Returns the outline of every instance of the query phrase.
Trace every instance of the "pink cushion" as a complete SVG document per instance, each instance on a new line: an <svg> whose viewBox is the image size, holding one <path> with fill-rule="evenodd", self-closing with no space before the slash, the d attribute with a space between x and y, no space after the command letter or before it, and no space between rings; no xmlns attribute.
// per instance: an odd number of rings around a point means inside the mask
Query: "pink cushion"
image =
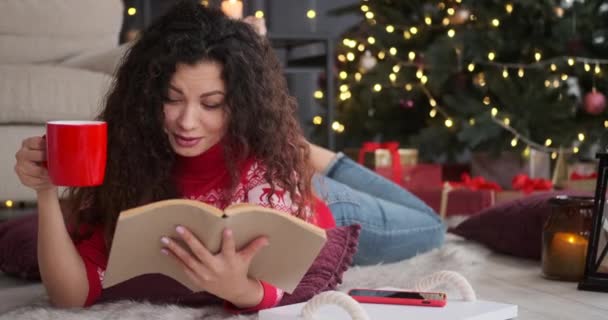
<svg viewBox="0 0 608 320"><path fill-rule="evenodd" d="M593 195L581 192L565 191L561 192L551 192L535 194L511 201L506 202L483 210L478 214L466 220L456 227L448 231L481 243L498 252L524 258L537 259L541 258L542 234L543 227L552 210L549 200L556 195L589 196Z"/></svg>

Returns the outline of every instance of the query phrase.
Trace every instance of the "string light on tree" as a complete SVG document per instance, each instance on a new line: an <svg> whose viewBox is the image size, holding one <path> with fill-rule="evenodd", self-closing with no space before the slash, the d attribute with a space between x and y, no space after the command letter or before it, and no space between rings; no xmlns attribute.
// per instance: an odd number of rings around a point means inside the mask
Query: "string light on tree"
<svg viewBox="0 0 608 320"><path fill-rule="evenodd" d="M131 8L128 8L127 13L128 15L132 16L136 14L137 13L137 9L133 7L129 7Z"/></svg>
<svg viewBox="0 0 608 320"><path fill-rule="evenodd" d="M310 19L314 19L316 16L316 11L312 9L311 9L307 11L307 17Z"/></svg>
<svg viewBox="0 0 608 320"><path fill-rule="evenodd" d="M579 133L578 136L578 140L582 142L583 141L585 140L585 135L583 133Z"/></svg>
<svg viewBox="0 0 608 320"><path fill-rule="evenodd" d="M317 116L313 117L313 124L316 125L321 125L323 122L323 118L320 116Z"/></svg>
<svg viewBox="0 0 608 320"><path fill-rule="evenodd" d="M257 10L254 15L255 15L256 18L264 18L264 12L261 10Z"/></svg>
<svg viewBox="0 0 608 320"><path fill-rule="evenodd" d="M567 62L569 66L574 66L575 62L576 61L572 58L568 58Z"/></svg>
<svg viewBox="0 0 608 320"><path fill-rule="evenodd" d="M518 140L517 138L513 138L511 141L511 145L512 147L516 147L518 144Z"/></svg>

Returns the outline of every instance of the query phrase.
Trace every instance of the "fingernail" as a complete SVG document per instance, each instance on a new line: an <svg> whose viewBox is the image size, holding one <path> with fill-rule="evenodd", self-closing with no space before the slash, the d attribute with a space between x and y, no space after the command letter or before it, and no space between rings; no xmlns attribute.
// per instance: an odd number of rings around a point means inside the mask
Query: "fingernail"
<svg viewBox="0 0 608 320"><path fill-rule="evenodd" d="M224 231L225 235L226 236L232 236L232 231L231 229L227 229Z"/></svg>
<svg viewBox="0 0 608 320"><path fill-rule="evenodd" d="M166 245L168 245L170 241L169 240L167 237L162 237L161 240L162 243Z"/></svg>
<svg viewBox="0 0 608 320"><path fill-rule="evenodd" d="M161 253L168 256L169 254L169 252L165 249L161 249L161 251L160 249Z"/></svg>
<svg viewBox="0 0 608 320"><path fill-rule="evenodd" d="M177 225L176 230L179 234L184 234L185 230L182 226L178 226Z"/></svg>

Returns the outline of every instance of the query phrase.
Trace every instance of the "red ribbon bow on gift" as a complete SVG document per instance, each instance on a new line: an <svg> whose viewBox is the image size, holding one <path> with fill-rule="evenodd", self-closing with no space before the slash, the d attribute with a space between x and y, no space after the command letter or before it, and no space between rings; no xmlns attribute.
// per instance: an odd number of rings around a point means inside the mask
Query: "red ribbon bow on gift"
<svg viewBox="0 0 608 320"><path fill-rule="evenodd" d="M464 173L460 176L462 181L458 182L449 182L451 187L462 187L467 188L471 190L487 190L502 191L502 189L497 183L490 181L485 180L484 178L480 176L471 178L470 174Z"/></svg>
<svg viewBox="0 0 608 320"><path fill-rule="evenodd" d="M597 173L595 172L593 172L589 174L580 174L576 172L572 172L570 176L570 180L582 180L593 179L597 179Z"/></svg>
<svg viewBox="0 0 608 320"><path fill-rule="evenodd" d="M554 187L550 180L540 178L532 179L528 175L524 174L518 174L513 178L512 183L512 189L522 191L526 194L532 193L533 191L537 191L550 190Z"/></svg>
<svg viewBox="0 0 608 320"><path fill-rule="evenodd" d="M391 155L392 179L395 183L400 184L403 176L403 169L400 162L400 158L398 150L399 148L399 142L393 141L381 143L373 142L364 142L359 150L358 161L360 164L364 164L365 153L374 152L380 149L384 149L388 150Z"/></svg>

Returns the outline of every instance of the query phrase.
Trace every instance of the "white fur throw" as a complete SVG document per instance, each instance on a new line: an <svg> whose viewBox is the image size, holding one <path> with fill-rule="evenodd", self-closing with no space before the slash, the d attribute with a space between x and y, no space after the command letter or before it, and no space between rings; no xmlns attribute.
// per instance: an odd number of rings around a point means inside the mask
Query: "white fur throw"
<svg viewBox="0 0 608 320"><path fill-rule="evenodd" d="M489 253L487 249L480 246L453 236L448 235L448 240L443 247L401 262L391 264L362 267L353 267L344 274L344 281L339 288L341 292L356 287L370 288L385 287L394 287L409 288L420 278L440 270L451 270L459 272L466 277L475 273L482 264ZM21 319L36 320L48 319L75 320L112 319L145 320L180 320L209 319L252 320L257 319L257 315L247 315L235 316L225 313L221 307L209 307L197 309L174 306L153 305L145 303L121 302L94 306L88 309L60 310L49 307L42 298L39 303L14 310L0 317L2 320L6 319L17 320ZM454 294L449 288L445 288L448 294Z"/></svg>

